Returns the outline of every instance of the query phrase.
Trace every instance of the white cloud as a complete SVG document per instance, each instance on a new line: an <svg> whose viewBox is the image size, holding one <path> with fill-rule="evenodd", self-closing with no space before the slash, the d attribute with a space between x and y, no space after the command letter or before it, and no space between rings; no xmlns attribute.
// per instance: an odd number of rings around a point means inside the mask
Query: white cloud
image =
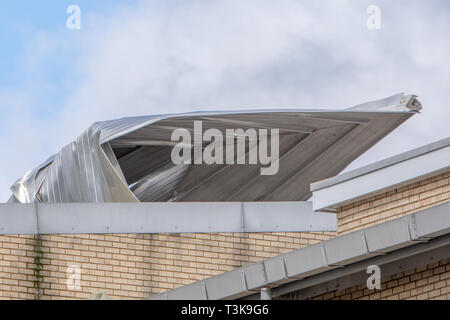
<svg viewBox="0 0 450 320"><path fill-rule="evenodd" d="M12 140L6 144L14 158L1 159L2 167L12 169L0 175L0 197L5 198L9 192L4 190L19 176L75 137L93 121L133 115L209 110L222 110L256 108L341 108L404 91L418 94L424 106L423 114L415 116L352 165L359 166L449 136L450 112L446 105L450 71L450 45L447 39L450 28L450 11L442 10L443 2L433 1L377 1L382 13L382 27L380 31L367 30L366 25L368 1L312 1L284 0L280 1L183 1L157 5L153 2L142 2L138 8L123 8L108 16L92 15L84 18L81 32L75 36L66 30L43 36L27 48L29 53L38 50L43 58L28 60L33 66L56 56L60 51L75 53L76 60L67 62L67 81L73 89L57 110L53 110L50 120L39 116L35 101L31 101L20 113L13 109L9 118ZM20 129L25 124L26 130Z"/></svg>

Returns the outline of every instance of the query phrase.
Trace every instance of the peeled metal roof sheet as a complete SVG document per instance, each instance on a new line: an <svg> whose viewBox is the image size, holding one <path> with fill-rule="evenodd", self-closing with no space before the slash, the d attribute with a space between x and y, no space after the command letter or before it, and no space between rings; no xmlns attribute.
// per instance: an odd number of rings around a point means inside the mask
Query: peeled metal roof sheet
<svg viewBox="0 0 450 320"><path fill-rule="evenodd" d="M310 197L309 183L336 175L355 159L393 130L422 107L415 96L399 95L342 110L269 110L218 112L201 112L182 114L133 117L95 123L74 141L39 166L25 174L11 187L13 194L10 201L23 203L38 202L127 202L150 201L292 201L305 200ZM221 130L243 128L267 129L276 128L280 130L280 160L278 173L274 175L260 175L260 165L223 164L173 165L170 156L174 143L170 139L172 131L177 128L185 128L192 132L194 120L202 120L203 130L214 128Z"/></svg>

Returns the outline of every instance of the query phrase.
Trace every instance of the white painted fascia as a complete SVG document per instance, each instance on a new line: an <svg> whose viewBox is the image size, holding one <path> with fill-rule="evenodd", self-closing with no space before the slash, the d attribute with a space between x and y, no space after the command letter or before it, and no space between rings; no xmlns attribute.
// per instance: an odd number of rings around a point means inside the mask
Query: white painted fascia
<svg viewBox="0 0 450 320"><path fill-rule="evenodd" d="M450 170L450 145L401 161L370 171L357 175L348 179L344 179L336 183L324 184L320 182L312 184L311 188L313 192L312 199L314 211L329 211L333 212L337 208L352 202L376 195L428 177L434 175Z"/></svg>

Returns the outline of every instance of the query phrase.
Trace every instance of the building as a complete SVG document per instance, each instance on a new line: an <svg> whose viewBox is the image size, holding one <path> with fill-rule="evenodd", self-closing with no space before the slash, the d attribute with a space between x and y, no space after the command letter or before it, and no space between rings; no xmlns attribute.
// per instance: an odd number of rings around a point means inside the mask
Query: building
<svg viewBox="0 0 450 320"><path fill-rule="evenodd" d="M336 212L338 220L338 230L335 237L225 273L152 297L156 299L234 299L238 298L251 299L269 298L286 299L371 299L450 299L450 137L437 142L347 173L312 184L313 206L316 210L324 210ZM380 289L369 289L366 283L368 267L375 265L380 268L382 278Z"/></svg>
<svg viewBox="0 0 450 320"><path fill-rule="evenodd" d="M237 198L230 202L193 202L185 201L134 203L47 203L38 200L49 199L50 192L43 192L41 198L28 204L13 203L0 205L0 299L87 299L103 294L114 299L236 299L240 298L315 299L449 299L450 276L450 210L450 138L347 173L336 175L351 161L412 115L412 106L417 106L415 98L394 97L348 110L347 114L321 114L326 121L351 122L361 138L355 151L355 131L331 132L335 140L326 139L319 143L309 134L310 147L321 152L295 169L303 174L297 186L308 189L288 198L290 187L284 188L272 202L245 202ZM16 202L36 194L29 186L43 185L42 168L58 171L62 166L55 157L34 171L34 180L29 179L15 191ZM366 287L368 265L380 266L382 281L380 290L371 290ZM211 199L201 193L191 193L190 199L215 200L222 194L217 191ZM123 181L136 174L131 165L118 181ZM313 176L304 173L310 162L316 165ZM332 166L328 165L338 150L343 150ZM217 180L207 188L219 185L226 180ZM258 188L248 188L246 193L260 192ZM150 186L144 172L145 190ZM162 194L174 196L170 188ZM369 138L360 134L367 131L372 133ZM49 181L61 181L49 174ZM344 156L349 150L354 151L349 158ZM106 195L106 188L95 191ZM331 168L326 173L317 168Z"/></svg>

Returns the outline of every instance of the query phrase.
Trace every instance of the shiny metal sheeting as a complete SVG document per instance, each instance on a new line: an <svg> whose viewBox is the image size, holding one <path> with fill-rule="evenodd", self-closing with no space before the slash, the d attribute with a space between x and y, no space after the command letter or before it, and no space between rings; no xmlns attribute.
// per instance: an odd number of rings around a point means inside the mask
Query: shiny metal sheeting
<svg viewBox="0 0 450 320"><path fill-rule="evenodd" d="M79 137L45 162L19 179L11 188L13 194L9 202L33 203L78 202L200 201L296 201L309 199L310 194L309 183L336 175L350 163L421 108L415 96L399 95L361 105L345 110L270 110L227 112L204 112L170 115L133 117L95 123ZM278 174L270 176L260 175L260 165L215 164L211 165L173 165L170 156L172 148L171 133L178 128L186 128L192 133L194 120L202 120L204 130L215 128L223 132L227 129L280 129L280 160Z"/></svg>

